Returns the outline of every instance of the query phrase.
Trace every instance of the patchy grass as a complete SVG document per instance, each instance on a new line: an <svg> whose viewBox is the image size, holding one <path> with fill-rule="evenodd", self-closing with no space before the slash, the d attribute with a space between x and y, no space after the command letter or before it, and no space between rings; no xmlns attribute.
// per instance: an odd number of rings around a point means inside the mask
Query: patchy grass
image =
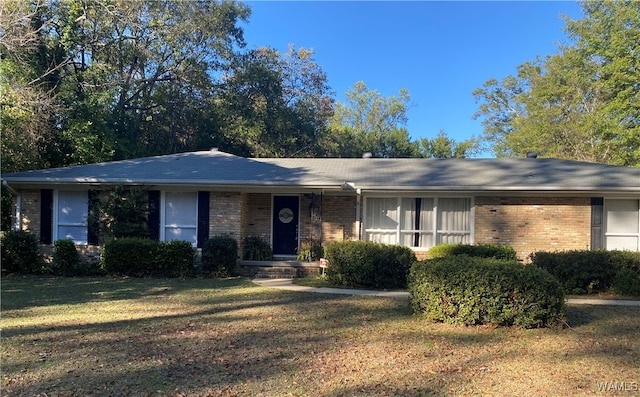
<svg viewBox="0 0 640 397"><path fill-rule="evenodd" d="M290 292L257 287L245 279L214 280L112 279L76 279L23 277L2 279L2 346L2 395L92 395L309 396L540 395L578 395L598 393L598 382L625 382L626 389L638 388L640 355L640 307L569 306L568 328L531 330L487 327L462 327L429 323L412 316L406 300Z"/></svg>

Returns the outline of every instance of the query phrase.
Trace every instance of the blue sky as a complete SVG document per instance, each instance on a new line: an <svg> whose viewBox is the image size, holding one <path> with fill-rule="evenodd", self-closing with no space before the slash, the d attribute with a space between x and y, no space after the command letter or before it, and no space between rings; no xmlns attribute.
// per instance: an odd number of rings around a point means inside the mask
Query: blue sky
<svg viewBox="0 0 640 397"><path fill-rule="evenodd" d="M454 1L443 2L427 1L400 2L330 1L248 1L253 10L249 22L243 26L248 49L267 45L285 53L290 43L297 47L312 48L315 52L314 58L327 74L329 84L334 91L336 100L344 102L344 93L358 81L363 81L370 90L376 90L384 96L397 95L401 88L407 89L411 97L407 127L412 139L435 136L440 129L458 141L482 134L481 120L472 120L478 105L471 93L491 78L501 79L516 72L517 65L558 52L559 44L567 41L562 14L574 19L583 18L579 4L572 1L499 1L495 2L473 1L468 2Z"/></svg>

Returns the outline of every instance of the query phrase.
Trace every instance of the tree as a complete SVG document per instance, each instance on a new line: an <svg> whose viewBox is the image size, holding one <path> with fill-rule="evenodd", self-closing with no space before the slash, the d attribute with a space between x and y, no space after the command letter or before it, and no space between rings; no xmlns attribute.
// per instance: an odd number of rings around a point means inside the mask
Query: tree
<svg viewBox="0 0 640 397"><path fill-rule="evenodd" d="M493 79L486 82L483 87L473 92L480 104L476 117L483 117L484 137L491 145L498 156L521 156L533 150L544 156L625 165L640 165L640 62L640 3L631 1L614 2L604 1L582 2L585 18L578 20L565 19L567 32L573 42L560 48L559 53L519 65L517 76L509 76L500 81Z"/></svg>
<svg viewBox="0 0 640 397"><path fill-rule="evenodd" d="M209 129L207 104L213 82L243 44L242 29L236 26L237 20L247 20L249 13L248 6L233 2L199 1L142 1L78 0L43 2L8 1L2 3L1 19L9 34L2 36L2 109L3 133L2 156L10 161L12 170L66 165L167 153L192 148Z"/></svg>
<svg viewBox="0 0 640 397"><path fill-rule="evenodd" d="M471 156L477 152L479 148L479 144L475 138L473 138L459 142L452 138L448 137L444 131L440 130L435 138L423 138L419 141L421 157L430 158L466 158Z"/></svg>
<svg viewBox="0 0 640 397"><path fill-rule="evenodd" d="M337 102L334 115L330 123L328 135L323 139L322 144L325 156L346 157L360 157L367 152L376 157L418 157L418 144L411 141L408 132L404 126L408 119L406 114L409 108L409 94L407 90L400 89L398 96L383 97L378 91L368 89L364 82L359 81L345 94L346 102Z"/></svg>
<svg viewBox="0 0 640 397"><path fill-rule="evenodd" d="M326 75L313 58L313 51L302 48L296 50L292 45L284 55L271 48L260 48L238 56L232 64L227 77L223 80L221 94L216 102L218 108L217 113L221 115L221 132L234 153L255 157L297 157L312 156L316 154L318 140L323 134L333 109L333 102Z"/></svg>

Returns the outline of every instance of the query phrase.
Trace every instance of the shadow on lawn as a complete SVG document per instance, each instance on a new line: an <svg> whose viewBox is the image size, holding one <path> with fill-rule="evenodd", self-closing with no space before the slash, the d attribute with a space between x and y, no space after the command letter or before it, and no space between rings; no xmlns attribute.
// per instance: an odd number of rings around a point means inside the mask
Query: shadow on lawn
<svg viewBox="0 0 640 397"><path fill-rule="evenodd" d="M504 339L519 338L519 331L441 326L424 327L422 321L412 316L408 303L404 300L319 294L274 290L256 286L246 279L214 280L106 279L3 279L2 310L18 310L38 306L82 304L108 305L109 301L132 300L131 311L136 301L143 301L152 314L143 318L110 320L107 314L103 321L22 326L2 329L7 351L14 345L13 355L20 354L21 360L11 357L3 362L3 379L10 379L3 386L8 394L34 395L52 392L92 393L106 395L138 395L149 390L177 394L176 390L198 393L208 390L239 395L253 395L260 391L266 395L299 394L322 396L378 395L382 393L409 395L441 395L444 390L426 380L409 386L394 384L394 378L387 373L379 379L359 379L358 385L326 390L321 377L331 379L333 372L356 367L347 354L356 348L366 352L375 343L390 347L390 351L379 352L383 361L394 353L395 345L409 340L417 346L444 345L450 354L459 355L478 346L499 348ZM582 330L597 322L607 321L606 308L570 308L568 313L571 326ZM637 322L622 322L614 318L609 325L613 332L638 335ZM474 356L469 365L483 366L494 354L490 351ZM20 383L21 373L44 373L37 381ZM171 300L179 302L178 309L170 313L163 312L164 304ZM441 348L431 347L426 352L435 356L442 353ZM586 358L594 352L573 352ZM612 352L603 350L600 354L604 357ZM556 330L561 334L570 330Z"/></svg>

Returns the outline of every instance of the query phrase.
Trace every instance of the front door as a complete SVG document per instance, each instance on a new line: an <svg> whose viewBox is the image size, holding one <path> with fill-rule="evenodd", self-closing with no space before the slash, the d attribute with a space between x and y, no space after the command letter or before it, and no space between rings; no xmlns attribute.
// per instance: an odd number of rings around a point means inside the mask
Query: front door
<svg viewBox="0 0 640 397"><path fill-rule="evenodd" d="M296 250L298 246L298 231L299 209L299 196L274 196L273 201L273 255L296 255Z"/></svg>

